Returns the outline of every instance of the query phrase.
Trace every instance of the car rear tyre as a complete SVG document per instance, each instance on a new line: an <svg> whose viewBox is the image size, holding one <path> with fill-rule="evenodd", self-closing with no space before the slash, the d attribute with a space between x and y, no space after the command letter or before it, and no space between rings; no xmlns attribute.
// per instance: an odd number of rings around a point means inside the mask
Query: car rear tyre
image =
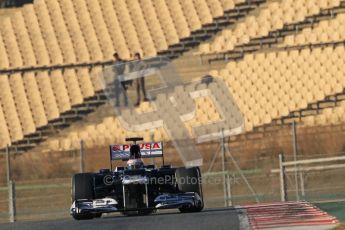
<svg viewBox="0 0 345 230"><path fill-rule="evenodd" d="M96 213L98 214L94 214L94 218L100 218L102 215L102 213Z"/></svg>
<svg viewBox="0 0 345 230"><path fill-rule="evenodd" d="M201 198L201 202L195 206L189 207L183 207L179 208L180 212L184 213L187 212L200 212L203 208L204 207L203 200L202 188L201 177L201 173L199 167L195 167L191 168L179 168L177 169L175 174L178 188L179 191L183 193L189 192L193 192L197 193L200 197Z"/></svg>
<svg viewBox="0 0 345 230"><path fill-rule="evenodd" d="M72 202L82 199L86 199L90 200L94 199L94 181L93 174L89 173L81 173L79 174L75 174L72 179ZM99 217L102 215L87 213L88 214L82 213L77 213L79 214L74 214L72 215L74 219L79 220L91 219L95 217Z"/></svg>

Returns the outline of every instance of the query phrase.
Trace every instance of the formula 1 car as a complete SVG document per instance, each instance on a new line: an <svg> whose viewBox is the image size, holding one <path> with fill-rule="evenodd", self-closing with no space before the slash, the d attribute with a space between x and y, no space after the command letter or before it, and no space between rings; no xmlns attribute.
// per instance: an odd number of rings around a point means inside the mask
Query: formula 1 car
<svg viewBox="0 0 345 230"><path fill-rule="evenodd" d="M164 165L163 146L162 142L143 143L139 144L135 142L144 140L141 138L127 138L126 141L133 141L133 144L115 145L110 145L110 169L102 169L97 173L83 173L75 174L72 179L72 205L70 209L70 213L74 219L79 220L101 217L102 213L120 212L126 215L145 215L150 214L159 209L179 209L180 212L198 212L202 210L204 206L203 199L201 177L201 173L199 167L184 168L174 168L169 165ZM152 157L162 157L163 164L160 168L153 165L144 165L141 158L150 158ZM122 160L127 161L127 167L117 167L113 170L113 160Z"/></svg>

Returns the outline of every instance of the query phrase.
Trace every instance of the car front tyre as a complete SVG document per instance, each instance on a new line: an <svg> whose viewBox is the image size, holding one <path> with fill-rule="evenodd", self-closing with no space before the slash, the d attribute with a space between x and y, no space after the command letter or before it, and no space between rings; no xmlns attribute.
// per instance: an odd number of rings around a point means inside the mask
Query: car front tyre
<svg viewBox="0 0 345 230"><path fill-rule="evenodd" d="M94 181L93 174L89 173L81 173L79 174L75 174L72 179L72 202L82 199L86 199L90 200L94 199ZM77 220L83 220L101 217L102 214L81 213L76 213L72 215L73 218Z"/></svg>
<svg viewBox="0 0 345 230"><path fill-rule="evenodd" d="M196 206L184 207L179 208L179 209L181 213L192 212L199 212L204 208L203 197L202 189L201 176L200 168L198 167L193 167L191 168L179 168L177 169L175 174L178 188L179 191L183 193L190 192L194 192L198 194L200 196L201 200Z"/></svg>

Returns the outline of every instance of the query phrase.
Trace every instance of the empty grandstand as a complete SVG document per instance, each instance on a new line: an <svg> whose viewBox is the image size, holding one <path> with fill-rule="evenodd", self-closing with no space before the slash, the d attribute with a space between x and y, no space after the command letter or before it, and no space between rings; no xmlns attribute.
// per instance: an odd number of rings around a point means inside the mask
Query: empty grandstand
<svg viewBox="0 0 345 230"><path fill-rule="evenodd" d="M244 119L243 132L226 139L235 150L249 149L243 157L247 159L251 157L249 153L275 157L279 151L291 152L291 148L285 143L290 142L290 123L295 122L307 139L307 133L343 133L345 114L345 1L339 0L99 0L35 0L22 6L8 1L0 1L1 6L21 6L16 8L0 8L0 150L8 149L19 156L45 152L65 152L79 149L81 139L85 144L84 148L94 151L105 150L110 143L123 143L128 136L143 136L145 140L172 142L170 135L163 127L155 127L142 131L135 131L126 129L109 102L100 78L114 64L113 53L117 53L125 60L132 61L136 52L140 53L143 59L165 57L171 60L184 83L174 90L182 94L188 91L185 83L202 80L205 75L222 80L235 101ZM193 138L193 127L216 122L225 118L210 95L202 95L194 98L194 118L182 120ZM157 101L145 101L133 110L139 113L151 112ZM345 143L338 140L331 150L327 149L328 143L319 149L325 152L343 152ZM307 152L310 145L300 146L300 152ZM273 136L277 138L269 143L263 142ZM175 156L170 157L178 163ZM203 149L210 150L202 144Z"/></svg>

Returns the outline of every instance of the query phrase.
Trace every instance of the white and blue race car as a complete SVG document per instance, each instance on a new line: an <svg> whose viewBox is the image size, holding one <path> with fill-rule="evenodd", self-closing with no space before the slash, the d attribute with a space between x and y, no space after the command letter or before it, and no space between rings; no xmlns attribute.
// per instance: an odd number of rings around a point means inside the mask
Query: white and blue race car
<svg viewBox="0 0 345 230"><path fill-rule="evenodd" d="M159 209L178 209L182 212L198 212L202 210L204 206L203 199L201 177L201 173L199 167L184 168L174 168L169 165L164 165L163 147L163 142L141 143L137 144L137 140L142 142L143 138L129 138L125 141L133 141L133 144L115 145L110 145L110 153L111 169L102 169L97 173L85 173L75 174L72 179L72 205L70 211L73 218L77 220L89 219L99 217L104 213L116 212L120 212L126 215L140 215L149 214ZM163 164L160 168L153 165L144 165L142 158L150 158L153 157L162 157ZM115 160L123 160L127 161L127 167L116 167L113 171L111 163Z"/></svg>

